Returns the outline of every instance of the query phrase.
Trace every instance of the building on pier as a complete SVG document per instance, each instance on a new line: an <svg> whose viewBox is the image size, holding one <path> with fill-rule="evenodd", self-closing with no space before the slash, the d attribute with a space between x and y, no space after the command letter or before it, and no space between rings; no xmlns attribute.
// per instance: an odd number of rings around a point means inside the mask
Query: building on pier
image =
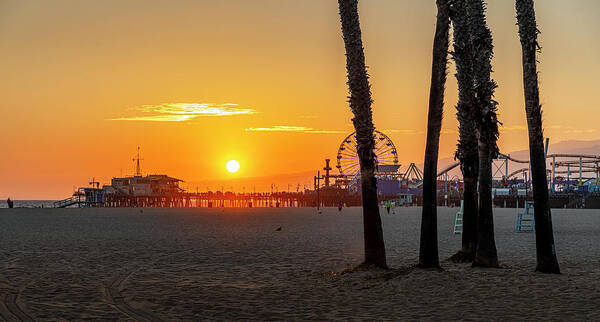
<svg viewBox="0 0 600 322"><path fill-rule="evenodd" d="M179 185L183 180L167 176L168 175L158 175L136 176L116 178L112 178L111 185L107 185L103 186L103 189L107 195L113 194L127 196L153 196L174 195L185 192Z"/></svg>

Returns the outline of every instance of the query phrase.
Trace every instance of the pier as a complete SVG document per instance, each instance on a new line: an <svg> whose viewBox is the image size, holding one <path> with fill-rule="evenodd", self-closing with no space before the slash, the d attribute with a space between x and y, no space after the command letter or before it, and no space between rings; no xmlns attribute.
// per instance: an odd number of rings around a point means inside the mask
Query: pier
<svg viewBox="0 0 600 322"><path fill-rule="evenodd" d="M79 207L151 207L174 208L242 208L265 207L336 207L340 201L347 206L361 206L361 197L344 191L333 190L323 191L318 194L313 192L293 192L263 193L203 192L195 193L185 192L163 195L134 196L119 194L107 194L99 198L97 202L91 202L86 200L85 196L75 196L56 202L54 207L61 208L72 206Z"/></svg>

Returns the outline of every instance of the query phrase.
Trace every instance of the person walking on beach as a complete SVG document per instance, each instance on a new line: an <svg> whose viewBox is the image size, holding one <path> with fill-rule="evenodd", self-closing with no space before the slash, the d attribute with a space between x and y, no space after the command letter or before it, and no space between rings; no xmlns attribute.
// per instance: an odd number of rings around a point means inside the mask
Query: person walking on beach
<svg viewBox="0 0 600 322"><path fill-rule="evenodd" d="M385 205L387 212L388 216L390 214L391 204L389 201L386 201Z"/></svg>
<svg viewBox="0 0 600 322"><path fill-rule="evenodd" d="M340 215L343 207L343 204L341 200L338 202L338 212Z"/></svg>
<svg viewBox="0 0 600 322"><path fill-rule="evenodd" d="M14 203L9 197L7 200L8 208L13 208L14 204Z"/></svg>

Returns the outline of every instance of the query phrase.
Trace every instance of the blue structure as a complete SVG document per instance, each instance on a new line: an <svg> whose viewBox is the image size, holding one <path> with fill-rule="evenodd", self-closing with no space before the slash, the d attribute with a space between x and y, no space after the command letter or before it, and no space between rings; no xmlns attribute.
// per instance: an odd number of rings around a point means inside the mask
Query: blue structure
<svg viewBox="0 0 600 322"><path fill-rule="evenodd" d="M377 179L377 190L379 195L383 195L387 196L396 195L400 194L402 189L400 187L400 181L392 179ZM357 192L360 196L362 194L361 182L359 178L356 182Z"/></svg>
<svg viewBox="0 0 600 322"><path fill-rule="evenodd" d="M460 210L456 213L455 217L454 234L462 234L463 232L463 218L464 204L464 200L461 200L461 205Z"/></svg>
<svg viewBox="0 0 600 322"><path fill-rule="evenodd" d="M526 201L524 211L517 214L515 232L535 232L535 223L534 210L534 206L532 201Z"/></svg>
<svg viewBox="0 0 600 322"><path fill-rule="evenodd" d="M400 192L400 182L397 180L378 179L377 182L377 186L378 194L385 195L398 195Z"/></svg>

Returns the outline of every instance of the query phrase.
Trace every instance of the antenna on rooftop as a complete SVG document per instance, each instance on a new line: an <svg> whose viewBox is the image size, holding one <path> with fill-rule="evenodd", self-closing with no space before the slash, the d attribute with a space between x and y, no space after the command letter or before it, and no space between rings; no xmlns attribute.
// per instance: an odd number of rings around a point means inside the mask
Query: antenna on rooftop
<svg viewBox="0 0 600 322"><path fill-rule="evenodd" d="M99 183L101 182L95 181L95 178L92 178L92 181L88 183L92 186L93 189L95 185L98 190L99 188Z"/></svg>
<svg viewBox="0 0 600 322"><path fill-rule="evenodd" d="M140 156L140 148L138 145L137 150L137 158L134 158L133 161L136 162L136 171L135 176L142 176L140 164L140 161L144 159L141 159Z"/></svg>

